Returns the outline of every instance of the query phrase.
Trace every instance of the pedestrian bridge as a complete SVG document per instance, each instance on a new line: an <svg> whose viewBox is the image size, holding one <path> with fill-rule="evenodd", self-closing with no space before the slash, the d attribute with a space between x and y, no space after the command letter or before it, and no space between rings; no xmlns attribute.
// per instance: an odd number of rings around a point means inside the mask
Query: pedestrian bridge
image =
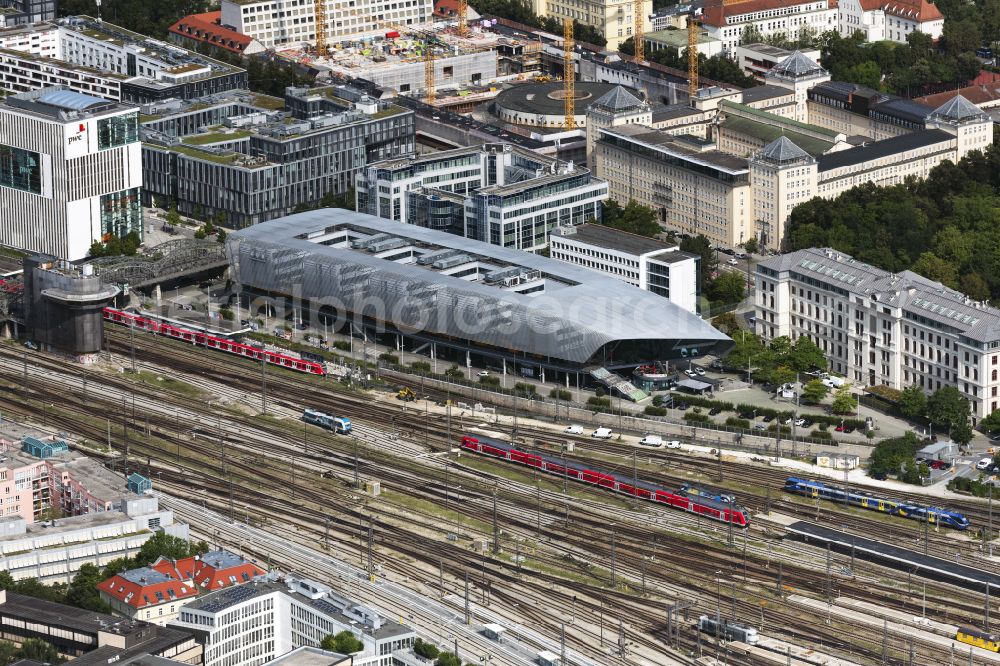
<svg viewBox="0 0 1000 666"><path fill-rule="evenodd" d="M132 256L102 257L89 261L104 282L132 288L140 288L152 286L183 277L228 266L225 245L214 240L174 239L148 249L145 254Z"/></svg>

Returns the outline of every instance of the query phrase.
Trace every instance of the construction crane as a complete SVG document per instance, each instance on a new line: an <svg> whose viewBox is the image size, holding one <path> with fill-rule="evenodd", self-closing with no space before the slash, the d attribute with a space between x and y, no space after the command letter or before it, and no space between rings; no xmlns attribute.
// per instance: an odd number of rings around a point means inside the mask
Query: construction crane
<svg viewBox="0 0 1000 666"><path fill-rule="evenodd" d="M564 87L563 91L564 97L564 129L576 129L575 114L575 67L573 57L573 20L569 18L564 18L564 38L563 51L564 63L563 75Z"/></svg>
<svg viewBox="0 0 1000 666"><path fill-rule="evenodd" d="M699 24L693 15L688 17L687 32L688 44L689 101L693 101L697 97L698 85L698 72L699 60L698 56L699 30Z"/></svg>
<svg viewBox="0 0 1000 666"><path fill-rule="evenodd" d="M424 63L425 102L429 104L433 104L436 98L435 83L435 71L434 56L430 40L425 40Z"/></svg>
<svg viewBox="0 0 1000 666"><path fill-rule="evenodd" d="M457 30L460 37L466 37L468 32L467 20L468 0L459 0L458 15L458 26Z"/></svg>
<svg viewBox="0 0 1000 666"><path fill-rule="evenodd" d="M634 28L633 32L634 50L635 58L639 61L645 61L644 52L644 0L634 0Z"/></svg>
<svg viewBox="0 0 1000 666"><path fill-rule="evenodd" d="M328 56L328 50L326 28L326 13L325 0L314 0L315 41L315 50L317 57L324 57Z"/></svg>

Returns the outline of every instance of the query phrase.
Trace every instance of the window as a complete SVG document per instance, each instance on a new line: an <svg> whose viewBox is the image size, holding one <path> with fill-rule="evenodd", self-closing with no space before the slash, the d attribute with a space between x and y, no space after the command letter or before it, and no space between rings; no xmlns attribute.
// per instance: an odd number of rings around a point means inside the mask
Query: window
<svg viewBox="0 0 1000 666"><path fill-rule="evenodd" d="M98 148L102 150L124 145L138 141L138 112L129 114L98 120Z"/></svg>
<svg viewBox="0 0 1000 666"><path fill-rule="evenodd" d="M41 195L41 166L39 153L0 144L0 186L21 190Z"/></svg>

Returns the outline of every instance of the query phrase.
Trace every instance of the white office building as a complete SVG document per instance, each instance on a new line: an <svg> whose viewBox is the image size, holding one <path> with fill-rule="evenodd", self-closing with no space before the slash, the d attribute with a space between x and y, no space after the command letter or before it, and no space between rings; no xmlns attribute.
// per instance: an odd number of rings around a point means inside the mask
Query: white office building
<svg viewBox="0 0 1000 666"><path fill-rule="evenodd" d="M71 260L84 258L93 242L115 236L122 237L133 231L142 235L142 216L139 195L142 179L141 149L138 133L138 112L136 108L60 88L49 88L7 97L0 104L0 189L6 213L0 218L0 244L21 250L44 253Z"/></svg>
<svg viewBox="0 0 1000 666"><path fill-rule="evenodd" d="M550 257L610 275L629 284L662 296L691 313L696 313L698 289L697 279L698 259L696 255L679 251L675 245L595 224L585 224L577 227L565 227L555 230L550 239Z"/></svg>
<svg viewBox="0 0 1000 666"><path fill-rule="evenodd" d="M363 650L353 655L353 666L393 666L392 652L412 647L417 634L409 627L385 619L372 609L342 597L323 584L308 580L289 577L282 582L275 580L260 580L207 594L183 606L179 619L169 625L190 630L202 637L204 645L204 666L260 666L303 646L317 647L325 636L349 630L364 644Z"/></svg>
<svg viewBox="0 0 1000 666"><path fill-rule="evenodd" d="M386 160L373 163L356 175L356 210L388 219L452 233L496 245L530 251L541 250L548 244L550 232L557 227L583 224L602 215L602 201L608 197L608 183L593 177L588 169L509 144L497 143L432 153L412 158Z"/></svg>
<svg viewBox="0 0 1000 666"><path fill-rule="evenodd" d="M810 337L826 354L831 368L859 386L886 385L899 389L916 384L929 393L945 386L955 386L969 401L974 422L1000 407L1000 310L912 272L892 273L858 261L835 250L814 248L790 253L761 261L756 268L756 332L768 341L783 335L794 340L803 335Z"/></svg>

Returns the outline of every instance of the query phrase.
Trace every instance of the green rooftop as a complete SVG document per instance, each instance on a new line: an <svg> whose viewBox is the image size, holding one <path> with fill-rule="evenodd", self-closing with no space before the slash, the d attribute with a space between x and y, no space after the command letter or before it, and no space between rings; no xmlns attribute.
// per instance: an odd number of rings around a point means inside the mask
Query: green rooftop
<svg viewBox="0 0 1000 666"><path fill-rule="evenodd" d="M819 126L805 123L751 107L746 105L725 100L721 100L719 104L722 109L729 109L744 116L748 115L759 119L760 122L779 125L788 128L797 128L803 131L828 136L831 142L835 140L839 133L833 130Z"/></svg>
<svg viewBox="0 0 1000 666"><path fill-rule="evenodd" d="M280 110L284 109L284 100L285 99L263 94L254 94L252 103L255 106L270 110Z"/></svg>
<svg viewBox="0 0 1000 666"><path fill-rule="evenodd" d="M789 131L760 121L736 116L729 116L721 123L721 127L732 131L759 139L766 145L782 136L786 137L800 148L813 157L817 157L824 154L834 146L833 141L826 141L793 131Z"/></svg>
<svg viewBox="0 0 1000 666"><path fill-rule="evenodd" d="M182 139L183 143L190 145L203 145L233 141L249 137L252 132L245 130L238 130L230 132L212 132L187 136Z"/></svg>

